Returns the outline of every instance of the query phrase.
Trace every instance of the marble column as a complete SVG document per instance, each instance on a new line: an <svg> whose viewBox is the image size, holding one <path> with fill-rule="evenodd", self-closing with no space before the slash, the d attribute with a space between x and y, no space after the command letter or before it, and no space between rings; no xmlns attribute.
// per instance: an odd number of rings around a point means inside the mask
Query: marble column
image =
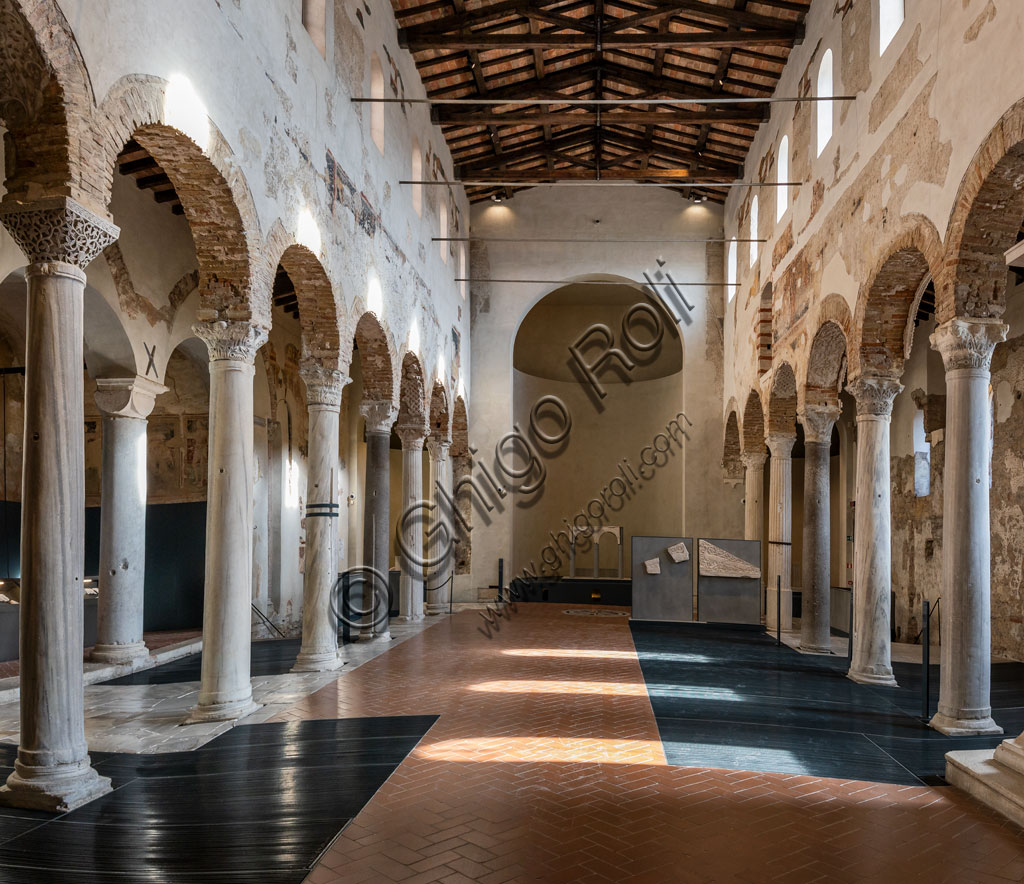
<svg viewBox="0 0 1024 884"><path fill-rule="evenodd" d="M933 728L950 735L997 734L1003 730L991 717L990 684L991 648L989 462L990 417L989 394L991 356L996 344L1006 339L1008 327L998 319L955 319L941 325L931 337L932 346L942 355L946 372L945 465L943 475L943 536L941 672L938 708L930 723Z"/></svg>
<svg viewBox="0 0 1024 884"><path fill-rule="evenodd" d="M337 522L339 515L339 426L342 389L350 380L339 371L307 359L299 369L306 388L308 419L308 455L305 527L306 542L303 587L302 641L293 672L330 671L344 664L338 653L338 606L333 594L338 575Z"/></svg>
<svg viewBox="0 0 1024 884"><path fill-rule="evenodd" d="M129 378L97 379L96 402L103 414L102 451L102 481L97 640L90 657L96 662L125 663L149 656L143 639L147 482L147 419L155 404L155 397L168 388L145 377L136 376Z"/></svg>
<svg viewBox="0 0 1024 884"><path fill-rule="evenodd" d="M391 430L397 416L397 409L390 400L377 401L364 401L359 408L365 420L366 444L363 564L376 572L375 579L366 578L363 585L363 615L359 637L361 641L376 638L390 639L389 612L390 603L388 587L390 544L389 505L390 483L390 446Z"/></svg>
<svg viewBox="0 0 1024 884"><path fill-rule="evenodd" d="M763 529L763 470L767 454L763 451L742 452L741 458L745 471L744 486L745 490L744 513L744 539L764 542Z"/></svg>
<svg viewBox="0 0 1024 884"><path fill-rule="evenodd" d="M830 611L831 573L830 542L830 451L833 428L840 413L840 406L836 405L807 405L798 415L804 430L805 454L802 567L801 650L811 653L831 654Z"/></svg>
<svg viewBox="0 0 1024 884"><path fill-rule="evenodd" d="M87 265L120 234L117 228L64 196L24 205L10 200L0 207L0 221L26 256L27 307L21 543L20 648L20 738L14 768L0 792L0 804L53 811L69 811L111 790L110 781L92 768L84 733L83 663L84 463L83 305Z"/></svg>
<svg viewBox="0 0 1024 884"><path fill-rule="evenodd" d="M852 662L848 677L857 682L892 686L896 684L891 666L890 608L891 598L890 423L893 401L903 387L896 378L863 376L851 382L847 389L856 400L857 416L857 446L854 569L853 583L854 601L853 644Z"/></svg>
<svg viewBox="0 0 1024 884"><path fill-rule="evenodd" d="M402 442L403 460L402 489L402 513L398 522L401 575L400 580L399 619L403 621L418 621L424 619L423 516L423 480L422 469L424 441L430 429L423 421L402 424L397 427L397 432Z"/></svg>
<svg viewBox="0 0 1024 884"><path fill-rule="evenodd" d="M429 459L429 481L431 506L427 541L426 610L428 614L448 613L450 601L451 584L449 580L452 566L452 551L454 535L451 514L448 510L448 501L451 501L448 458L451 441L450 437L431 435L426 443Z"/></svg>
<svg viewBox="0 0 1024 884"><path fill-rule="evenodd" d="M792 629L792 451L796 437L794 433L769 433L766 440L770 453L768 549L768 571L766 609L766 629L777 630L780 617L783 631ZM781 611L777 611L777 581L781 575Z"/></svg>
<svg viewBox="0 0 1024 884"><path fill-rule="evenodd" d="M254 711L250 678L253 505L253 384L255 356L267 337L267 331L243 321L198 322L192 330L208 347L210 358L210 420L202 670L198 701L185 723L234 720Z"/></svg>

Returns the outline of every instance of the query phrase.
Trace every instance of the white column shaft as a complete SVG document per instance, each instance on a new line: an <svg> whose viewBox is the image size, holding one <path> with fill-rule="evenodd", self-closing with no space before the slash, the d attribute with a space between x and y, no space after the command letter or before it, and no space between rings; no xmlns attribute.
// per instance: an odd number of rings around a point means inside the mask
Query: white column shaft
<svg viewBox="0 0 1024 884"><path fill-rule="evenodd" d="M419 511L418 506L422 501L422 479L423 442L421 437L419 441L403 439L403 464L402 487L403 516L399 522L399 529L402 533L401 545L402 549L400 588L400 620L417 621L423 619L424 613L423 582L423 544L422 519L416 517Z"/></svg>
<svg viewBox="0 0 1024 884"><path fill-rule="evenodd" d="M830 443L825 441L811 441L805 438L805 460L802 568L801 627L801 648L806 651L827 653L831 650L830 617Z"/></svg>

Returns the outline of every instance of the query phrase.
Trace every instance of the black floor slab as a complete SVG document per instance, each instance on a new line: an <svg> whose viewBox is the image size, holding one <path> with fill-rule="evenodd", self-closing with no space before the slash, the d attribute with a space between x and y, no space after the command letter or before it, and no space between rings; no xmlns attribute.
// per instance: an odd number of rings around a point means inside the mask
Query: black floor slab
<svg viewBox="0 0 1024 884"><path fill-rule="evenodd" d="M330 842L360 810L435 722L435 716L352 719L238 726L195 751L149 755L93 753L96 769L114 779L115 791L70 813L59 816L0 807L0 880L7 882L138 882L142 884L203 882L207 884L299 884ZM12 763L10 747L1 747L0 765Z"/></svg>
<svg viewBox="0 0 1024 884"><path fill-rule="evenodd" d="M931 729L921 719L922 670L919 664L894 664L898 688L859 685L846 678L846 658L799 654L762 632L698 624L649 626L634 623L631 630L669 764L824 776L899 784L941 783L945 768L944 754L954 749L995 748L1003 737L949 738ZM993 717L1011 737L1024 730L1024 664L1010 663L992 665ZM939 666L930 667L931 712L938 698Z"/></svg>
<svg viewBox="0 0 1024 884"><path fill-rule="evenodd" d="M250 675L256 677L287 674L295 663L301 644L301 639L278 639L251 642ZM144 685L173 684L201 681L201 652L155 667L105 682L112 685Z"/></svg>

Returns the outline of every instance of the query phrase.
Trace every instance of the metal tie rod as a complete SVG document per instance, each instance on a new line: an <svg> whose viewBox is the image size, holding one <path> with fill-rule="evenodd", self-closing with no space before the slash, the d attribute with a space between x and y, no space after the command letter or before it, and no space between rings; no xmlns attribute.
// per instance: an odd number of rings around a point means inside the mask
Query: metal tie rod
<svg viewBox="0 0 1024 884"><path fill-rule="evenodd" d="M351 103L377 103L411 105L422 104L443 106L480 105L503 106L563 105L576 106L618 106L641 105L659 106L787 103L837 101L855 101L856 95L839 95L835 96L773 97L757 97L743 96L723 97L713 96L686 98L662 98L656 99L637 97L616 99L554 98L520 99L480 98L397 98L351 97Z"/></svg>

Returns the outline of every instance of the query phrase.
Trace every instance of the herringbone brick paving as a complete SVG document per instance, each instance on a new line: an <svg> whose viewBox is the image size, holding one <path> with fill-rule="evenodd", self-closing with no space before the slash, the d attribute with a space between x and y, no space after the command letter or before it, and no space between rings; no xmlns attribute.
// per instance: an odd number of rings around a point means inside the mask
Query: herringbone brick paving
<svg viewBox="0 0 1024 884"><path fill-rule="evenodd" d="M283 713L280 720L431 713L442 716L426 737L328 850L306 880L311 884L399 882L406 884L516 884L520 882L744 884L822 882L960 882L978 884L1024 880L1024 834L952 788L905 787L802 776L672 767L666 763L625 618L569 617L554 605L524 605L488 640L476 612L462 612L348 674Z"/></svg>

